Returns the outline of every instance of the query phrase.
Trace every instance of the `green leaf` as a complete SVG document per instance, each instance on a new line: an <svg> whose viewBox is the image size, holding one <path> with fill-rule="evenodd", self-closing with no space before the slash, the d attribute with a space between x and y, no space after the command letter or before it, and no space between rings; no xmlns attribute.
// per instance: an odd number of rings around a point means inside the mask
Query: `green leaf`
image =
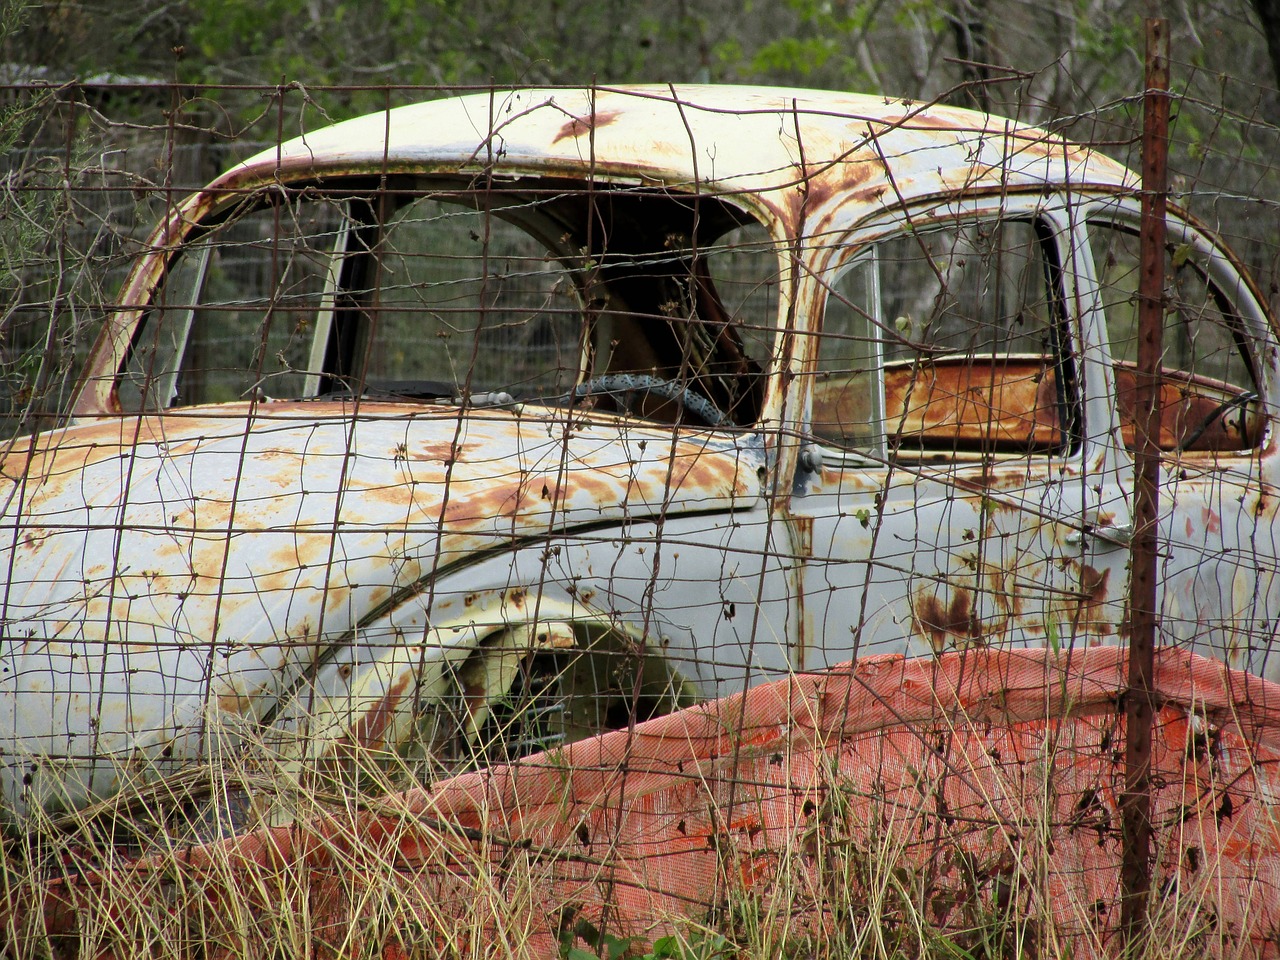
<svg viewBox="0 0 1280 960"><path fill-rule="evenodd" d="M680 942L675 936L668 935L660 938L654 942L650 955L656 960L672 960L680 955Z"/></svg>
<svg viewBox="0 0 1280 960"><path fill-rule="evenodd" d="M602 955L607 956L607 960L618 960L626 954L634 939L630 937L618 937L611 934L604 934L603 939L604 950Z"/></svg>

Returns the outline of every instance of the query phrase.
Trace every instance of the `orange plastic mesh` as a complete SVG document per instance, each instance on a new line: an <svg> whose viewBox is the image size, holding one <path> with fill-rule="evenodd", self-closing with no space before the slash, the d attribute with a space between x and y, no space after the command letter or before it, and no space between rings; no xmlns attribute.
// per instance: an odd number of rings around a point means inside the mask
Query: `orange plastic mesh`
<svg viewBox="0 0 1280 960"><path fill-rule="evenodd" d="M1073 941L1074 956L1112 952L1118 944L1121 840L1118 801L1123 782L1125 650L1097 647L1084 651L973 651L924 660L874 656L826 673L799 675L503 767L463 775L386 799L375 813L354 806L322 820L265 830L48 884L42 906L45 928L70 934L92 917L125 913L140 899L198 887L200 898L174 901L205 912L202 929L216 926L224 897L269 906L271 889L303 890L322 955L325 938L350 945L352 924L370 910L369 879L396 868L421 937L501 936L514 923L542 956L577 922L650 941L684 917L715 925L772 924L793 935L830 933L840 925L916 922L962 934L995 915L1021 926L1024 943ZM1209 955L1275 956L1279 918L1280 687L1189 654L1165 650L1154 675L1159 701L1152 758L1155 841L1152 923L1159 930L1178 931ZM487 894L505 904L506 916L476 921L476 900ZM371 924L368 936L386 938L387 931Z"/></svg>

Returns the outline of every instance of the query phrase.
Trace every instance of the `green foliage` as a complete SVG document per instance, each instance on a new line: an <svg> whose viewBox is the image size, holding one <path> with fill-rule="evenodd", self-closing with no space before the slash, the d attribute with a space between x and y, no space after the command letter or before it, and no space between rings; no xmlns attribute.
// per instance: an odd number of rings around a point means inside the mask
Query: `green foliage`
<svg viewBox="0 0 1280 960"><path fill-rule="evenodd" d="M861 88L869 78L857 62L854 54L859 43L863 43L874 21L876 10L883 4L867 1L837 5L824 0L787 0L785 5L795 15L795 29L770 40L759 47L751 59L751 72L789 80L826 81L820 84Z"/></svg>
<svg viewBox="0 0 1280 960"><path fill-rule="evenodd" d="M32 0L0 0L0 45L12 36L16 35L25 25L34 6Z"/></svg>
<svg viewBox="0 0 1280 960"><path fill-rule="evenodd" d="M1141 57L1144 46L1143 23L1139 12L1135 11L1126 17L1100 18L1081 17L1079 23L1079 41L1078 48L1080 55L1103 64L1116 63L1126 58Z"/></svg>
<svg viewBox="0 0 1280 960"><path fill-rule="evenodd" d="M715 960L734 957L739 954L738 948L722 935L706 931L696 930L687 938L670 935L660 938L654 942L650 951L642 956L639 960Z"/></svg>
<svg viewBox="0 0 1280 960"><path fill-rule="evenodd" d="M829 37L812 37L808 38L782 37L762 47L753 58L752 69L760 73L791 73L806 77L825 65L836 53L835 41Z"/></svg>
<svg viewBox="0 0 1280 960"><path fill-rule="evenodd" d="M601 930L585 919L579 918L572 923L573 911L569 910L560 935L559 960L621 960L625 957L634 955L634 948L638 948L639 939L631 937L619 937ZM586 943L590 950L577 945L579 941Z"/></svg>
<svg viewBox="0 0 1280 960"><path fill-rule="evenodd" d="M693 929L686 935L671 934L658 938L647 949L643 939L636 937L621 937L599 930L587 920L579 919L562 930L558 954L559 960L688 960L732 960L744 955L742 948L723 935L706 929ZM577 943L586 943L586 949Z"/></svg>

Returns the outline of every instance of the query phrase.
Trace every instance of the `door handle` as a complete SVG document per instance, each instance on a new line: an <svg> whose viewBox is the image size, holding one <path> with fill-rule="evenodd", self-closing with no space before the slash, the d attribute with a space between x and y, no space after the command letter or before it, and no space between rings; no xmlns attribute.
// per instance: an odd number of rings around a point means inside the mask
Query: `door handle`
<svg viewBox="0 0 1280 960"><path fill-rule="evenodd" d="M1082 547L1090 537L1111 547L1129 547L1132 542L1134 531L1132 523L1115 523L1112 519L1095 517L1092 521L1086 520L1082 529L1074 529L1063 538L1063 542L1070 547Z"/></svg>

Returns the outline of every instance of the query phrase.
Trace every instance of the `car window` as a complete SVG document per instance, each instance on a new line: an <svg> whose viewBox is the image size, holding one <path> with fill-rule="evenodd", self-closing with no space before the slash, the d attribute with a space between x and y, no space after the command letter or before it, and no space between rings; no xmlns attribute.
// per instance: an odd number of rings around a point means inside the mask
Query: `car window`
<svg viewBox="0 0 1280 960"><path fill-rule="evenodd" d="M554 181L482 185L418 178L351 181L265 189L194 233L175 262L130 347L117 389L126 411L258 398L266 400L355 395L406 400L489 397L589 407L666 422L687 420L713 426L750 424L759 417L776 336L779 257L765 227L724 201Z"/></svg>
<svg viewBox="0 0 1280 960"><path fill-rule="evenodd" d="M768 368L776 334L779 302L779 259L777 245L762 224L751 222L732 229L699 253L727 315L734 323L745 354L760 369Z"/></svg>
<svg viewBox="0 0 1280 960"><path fill-rule="evenodd" d="M418 381L441 384L443 393L505 391L517 397L562 395L572 388L582 373L585 354L581 302L573 273L548 252L547 245L508 221L472 207L425 197L405 205L390 217L378 245L376 290L368 296L367 311L373 326L363 379L374 387Z"/></svg>
<svg viewBox="0 0 1280 960"><path fill-rule="evenodd" d="M1073 418L1065 413L1070 384L1069 361L1062 348L1062 314L1056 259L1046 230L1030 220L986 220L925 229L883 240L862 251L834 282L824 313L813 391L812 431L816 437L838 447L881 455L973 458L988 455L1060 451L1071 442Z"/></svg>
<svg viewBox="0 0 1280 960"><path fill-rule="evenodd" d="M1166 451L1205 452L1252 449L1262 442L1262 415L1254 364L1243 325L1225 292L1211 279L1191 243L1174 242L1166 249L1164 271L1165 301L1159 446ZM1131 450L1135 445L1136 388L1140 255L1138 233L1122 224L1094 220L1089 223L1090 242L1105 315L1116 384L1119 423L1123 442Z"/></svg>
<svg viewBox="0 0 1280 960"><path fill-rule="evenodd" d="M236 209L190 242L176 260L150 314L137 333L119 385L121 404L126 410L233 401L252 397L290 398L303 396L317 317L324 303L334 250L346 222L343 206L335 201L285 200L262 207Z"/></svg>

